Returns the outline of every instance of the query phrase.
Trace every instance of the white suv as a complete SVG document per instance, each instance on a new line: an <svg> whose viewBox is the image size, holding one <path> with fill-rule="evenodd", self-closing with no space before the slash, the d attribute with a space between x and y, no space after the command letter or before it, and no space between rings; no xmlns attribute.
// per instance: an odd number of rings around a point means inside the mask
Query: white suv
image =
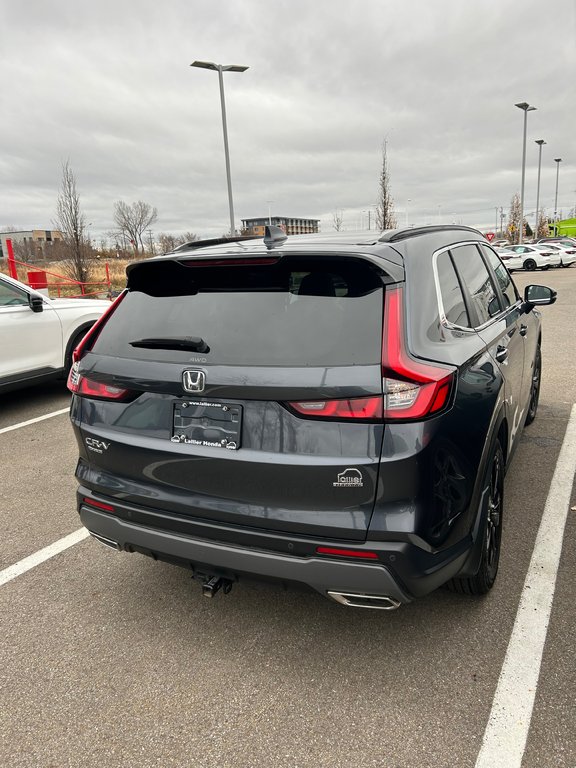
<svg viewBox="0 0 576 768"><path fill-rule="evenodd" d="M51 299L4 274L0 274L0 393L24 385L38 383L47 379L65 376L71 364L72 352L87 331L111 304L106 300L80 299Z"/></svg>

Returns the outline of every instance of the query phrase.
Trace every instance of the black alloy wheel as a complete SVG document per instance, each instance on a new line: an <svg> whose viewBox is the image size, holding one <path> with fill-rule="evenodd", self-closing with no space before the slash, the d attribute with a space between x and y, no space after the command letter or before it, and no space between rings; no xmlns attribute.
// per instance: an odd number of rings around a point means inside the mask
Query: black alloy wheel
<svg viewBox="0 0 576 768"><path fill-rule="evenodd" d="M528 271L535 271L537 266L535 260L533 259L526 259L523 265L523 268Z"/></svg>
<svg viewBox="0 0 576 768"><path fill-rule="evenodd" d="M495 582L498 569L501 546L504 489L504 458L500 444L497 439L494 444L486 472L484 487L488 486L488 499L484 532L482 538L478 543L482 548L480 558L480 565L475 575L471 577L453 578L446 586L452 591L470 595L483 595L489 592Z"/></svg>
<svg viewBox="0 0 576 768"><path fill-rule="evenodd" d="M536 351L532 375L529 405L525 423L528 425L532 423L535 419L538 406L541 378L541 350L539 345Z"/></svg>

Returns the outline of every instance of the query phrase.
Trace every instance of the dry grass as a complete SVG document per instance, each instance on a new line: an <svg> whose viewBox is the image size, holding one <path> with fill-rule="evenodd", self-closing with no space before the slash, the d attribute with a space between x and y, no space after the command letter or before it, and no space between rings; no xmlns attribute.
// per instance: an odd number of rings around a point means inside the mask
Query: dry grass
<svg viewBox="0 0 576 768"><path fill-rule="evenodd" d="M16 265L19 281L28 284L28 271L44 271L54 273L48 277L50 296L54 297L58 295L58 289L49 285L56 283L61 283L67 280L64 276L64 265L60 262L48 262L37 264L30 268ZM106 262L102 260L96 260L90 263L91 269L89 282L102 284L100 285L87 286L86 293L106 294L108 290L106 279ZM121 259L110 259L108 265L112 291L120 291L126 286L126 267L129 261ZM66 296L78 295L80 291L79 287L74 284L60 287L60 296ZM9 275L7 260L1 259L0 264L0 271ZM64 279L60 279L54 275L62 275Z"/></svg>
<svg viewBox="0 0 576 768"><path fill-rule="evenodd" d="M128 260L114 259L108 262L109 274L113 289L120 290L125 287L126 279L126 266L130 263ZM105 266L106 262L95 260L91 278L94 281L106 281L106 270Z"/></svg>

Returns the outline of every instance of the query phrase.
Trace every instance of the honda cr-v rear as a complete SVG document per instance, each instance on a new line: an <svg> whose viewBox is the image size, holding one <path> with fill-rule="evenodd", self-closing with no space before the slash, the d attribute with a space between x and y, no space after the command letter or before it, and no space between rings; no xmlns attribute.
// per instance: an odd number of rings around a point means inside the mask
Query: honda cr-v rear
<svg viewBox="0 0 576 768"><path fill-rule="evenodd" d="M477 593L487 591L495 578L500 545L503 475L518 425L536 405L540 375L539 321L531 306L548 301L522 302L498 272L498 259L476 232L462 228L431 228L368 238L289 238L271 231L267 239L198 244L129 267L127 288L76 351L69 385L74 393L71 415L80 451L78 505L82 522L97 539L115 549L142 553L190 568L209 595L247 575L303 583L347 605L392 608L449 581L458 588ZM492 295L464 284L466 267L454 244L471 247L493 288ZM508 371L498 364L499 330L522 321L521 348L510 349ZM490 323L483 323L478 302L492 303Z"/></svg>

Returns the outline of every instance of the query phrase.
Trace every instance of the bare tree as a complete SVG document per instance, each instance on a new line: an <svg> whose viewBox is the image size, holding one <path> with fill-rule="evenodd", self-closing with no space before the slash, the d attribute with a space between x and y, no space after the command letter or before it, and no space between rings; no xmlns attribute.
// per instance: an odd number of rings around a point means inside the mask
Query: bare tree
<svg viewBox="0 0 576 768"><path fill-rule="evenodd" d="M30 237L22 240L13 240L13 250L15 258L21 262L32 263L42 256L42 251Z"/></svg>
<svg viewBox="0 0 576 768"><path fill-rule="evenodd" d="M515 193L512 198L508 215L507 232L507 237L513 245L519 243L520 225L520 208L521 210L519 193ZM523 227L523 240L526 234L526 221L524 218Z"/></svg>
<svg viewBox="0 0 576 768"><path fill-rule="evenodd" d="M64 245L63 251L64 271L70 278L80 281L88 281L90 274L90 263L89 258L91 249L85 237L86 219L81 207L80 198L76 185L76 179L68 160L62 166L62 179L60 192L57 199L56 216L56 228L61 231Z"/></svg>
<svg viewBox="0 0 576 768"><path fill-rule="evenodd" d="M334 228L337 232L341 231L342 226L343 222L343 211L336 210L333 214L333 224Z"/></svg>
<svg viewBox="0 0 576 768"><path fill-rule="evenodd" d="M198 235L190 231L184 233L178 237L178 245L196 241L200 239Z"/></svg>
<svg viewBox="0 0 576 768"><path fill-rule="evenodd" d="M549 234L549 230L548 219L545 213L545 209L540 209L537 220L538 222L537 226L537 230L534 237L538 238L547 237Z"/></svg>
<svg viewBox="0 0 576 768"><path fill-rule="evenodd" d="M157 209L142 201L135 202L130 205L123 201L119 201L114 204L114 219L117 226L119 235L128 239L132 246L136 257L143 255L145 250L142 237L146 229L150 227L157 219Z"/></svg>
<svg viewBox="0 0 576 768"><path fill-rule="evenodd" d="M190 232L186 232L181 235L174 235L174 234L162 232L158 234L157 239L162 253L168 253L172 251L177 247L186 243L193 242L200 239L197 234Z"/></svg>
<svg viewBox="0 0 576 768"><path fill-rule="evenodd" d="M178 243L175 235L168 233L161 232L157 235L157 239L160 246L161 253L168 253L174 250Z"/></svg>
<svg viewBox="0 0 576 768"><path fill-rule="evenodd" d="M387 157L387 142L385 139L382 149L382 166L379 181L378 196L378 200L376 208L376 227L381 231L397 228L397 221L394 210L394 203L390 193L390 180Z"/></svg>

